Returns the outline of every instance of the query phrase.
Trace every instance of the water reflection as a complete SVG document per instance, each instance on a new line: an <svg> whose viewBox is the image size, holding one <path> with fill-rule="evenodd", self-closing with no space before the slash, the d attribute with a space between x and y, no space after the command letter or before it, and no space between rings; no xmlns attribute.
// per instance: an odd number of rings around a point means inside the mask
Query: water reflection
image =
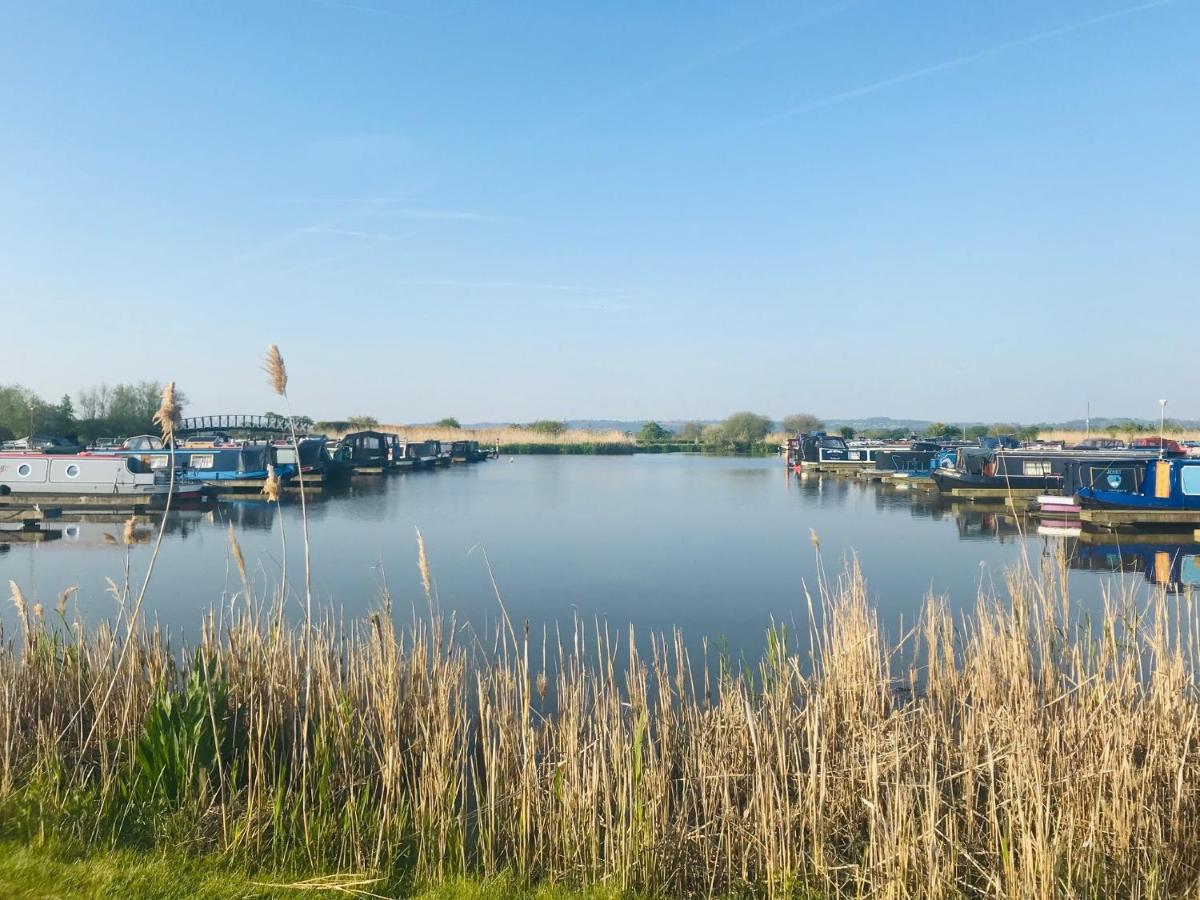
<svg viewBox="0 0 1200 900"><path fill-rule="evenodd" d="M1194 534L1116 534L1083 532L1076 538L1065 538L1071 567L1080 570L1109 573L1140 573L1147 582L1173 593L1183 592L1200 587L1200 543L1196 543Z"/></svg>
<svg viewBox="0 0 1200 900"><path fill-rule="evenodd" d="M930 590L962 609L972 607L981 584L1004 584L999 575L1022 556L1068 554L1073 594L1082 602L1099 602L1101 575L1149 580L1178 591L1196 582L1196 544L1189 535L1167 535L1145 545L1110 535L1042 535L1035 523L1001 505L965 502L915 488L819 474L791 476L774 460L649 455L632 457L524 457L427 473L359 479L344 488L313 493L307 502L313 557L313 586L322 603L343 607L348 617L360 615L379 602L379 585L385 577L397 610L425 604L415 560L414 528L425 535L440 604L485 635L500 613L492 578L513 621L551 629L578 618L665 632L678 625L689 635L720 639L753 655L770 621L802 624L819 567L809 532L819 535L821 566L832 575L850 558L859 559L884 627L913 621ZM278 585L286 557L289 585L303 584L299 499L288 495L281 506L252 495L221 500L210 510L172 511L156 569L152 611L165 623L194 630L198 612L232 592L227 529L235 530L259 591ZM123 518L50 521L36 533L0 534L0 584L15 579L29 595L52 600L65 586L80 585L80 603L97 615L111 614L106 578L120 576L127 553L135 573L148 565L152 542L123 546ZM135 522L137 529L154 532L159 518Z"/></svg>

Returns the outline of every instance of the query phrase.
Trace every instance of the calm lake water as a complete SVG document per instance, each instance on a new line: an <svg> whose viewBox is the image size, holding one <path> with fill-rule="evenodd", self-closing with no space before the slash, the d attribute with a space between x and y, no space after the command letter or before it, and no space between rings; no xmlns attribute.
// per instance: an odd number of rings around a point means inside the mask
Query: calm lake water
<svg viewBox="0 0 1200 900"><path fill-rule="evenodd" d="M981 584L1002 583L1002 573L1026 551L1033 565L1043 553L1056 553L1061 538L1026 534L999 512L940 501L931 495L829 476L789 477L779 459L641 455L632 457L524 456L386 478L358 479L347 490L309 503L314 586L321 602L357 616L376 604L385 577L398 609L424 603L416 561L415 528L423 532L441 606L483 629L498 615L488 562L512 620L540 631L542 625L569 624L574 616L667 631L679 625L690 639L722 639L739 652L756 653L770 621L804 621L804 584L814 585L817 564L809 529L818 534L827 571L836 575L844 557L857 552L882 619L890 631L914 619L929 591L946 595L954 607L971 608ZM303 584L300 510L295 502L279 508L256 499L221 504L212 512L173 512L146 607L173 631L196 635L202 611L241 588L229 554L227 527L232 522L258 589L278 582L282 531L287 533L291 585ZM51 609L61 589L77 584L84 614L102 618L115 610L105 577L121 580L126 549L106 542L104 532L120 535L121 524L61 524L62 538L38 543L0 543L0 584L11 578ZM1071 540L1074 597L1096 603L1115 566L1155 571L1154 548L1090 546ZM147 543L131 550L131 572L139 579L151 553ZM1172 577L1189 578L1187 556ZM0 614L11 629L12 610Z"/></svg>

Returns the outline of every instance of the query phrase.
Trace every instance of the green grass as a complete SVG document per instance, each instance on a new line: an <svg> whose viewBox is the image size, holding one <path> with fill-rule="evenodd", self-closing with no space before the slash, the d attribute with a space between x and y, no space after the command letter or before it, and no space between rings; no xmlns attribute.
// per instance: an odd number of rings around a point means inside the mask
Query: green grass
<svg viewBox="0 0 1200 900"><path fill-rule="evenodd" d="M362 884L360 895L351 889L322 890L311 887L313 876L294 873L252 873L221 865L218 861L175 853L127 849L81 854L60 848L35 846L13 841L0 841L0 896L8 900L51 900L55 898L111 898L147 900L187 898L201 900L300 898L361 896L407 897L422 900L627 900L633 896L601 886L577 892L553 885L530 888L511 878L480 880L457 880L418 890L380 883ZM342 873L341 881L348 886L353 879Z"/></svg>

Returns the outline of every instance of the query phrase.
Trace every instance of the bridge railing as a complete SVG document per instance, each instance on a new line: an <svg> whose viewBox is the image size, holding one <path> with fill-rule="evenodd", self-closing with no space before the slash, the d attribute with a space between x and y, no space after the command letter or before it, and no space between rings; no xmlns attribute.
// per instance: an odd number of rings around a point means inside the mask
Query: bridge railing
<svg viewBox="0 0 1200 900"><path fill-rule="evenodd" d="M257 432L285 434L289 432L291 423L287 417L275 416L231 414L225 415L189 417L182 419L175 433L184 434L207 432L252 431ZM303 427L298 420L296 424L298 429Z"/></svg>

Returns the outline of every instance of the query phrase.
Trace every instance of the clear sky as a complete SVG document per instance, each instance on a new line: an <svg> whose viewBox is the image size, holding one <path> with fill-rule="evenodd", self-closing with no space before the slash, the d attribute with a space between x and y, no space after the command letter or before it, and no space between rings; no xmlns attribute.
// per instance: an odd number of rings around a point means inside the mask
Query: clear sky
<svg viewBox="0 0 1200 900"><path fill-rule="evenodd" d="M734 410L966 420L1054 420L1092 414L1156 416L1159 396L1177 418L1200 418L1196 385L1200 212L1200 2L824 0L800 3L485 3L304 0L240 2L7 0L0 16L0 382L21 382L52 398L103 380L177 379L197 413L257 412L276 407L258 367L266 343L278 342L289 365L294 409L320 418L369 413L385 421L720 417Z"/></svg>

